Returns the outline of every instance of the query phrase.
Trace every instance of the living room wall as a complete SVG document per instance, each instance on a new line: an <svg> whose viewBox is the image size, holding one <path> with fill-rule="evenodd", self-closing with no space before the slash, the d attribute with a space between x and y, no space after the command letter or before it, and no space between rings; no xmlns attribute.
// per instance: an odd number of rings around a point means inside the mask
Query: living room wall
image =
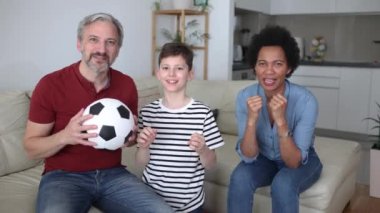
<svg viewBox="0 0 380 213"><path fill-rule="evenodd" d="M58 1L42 0L25 1L21 0L0 0L0 24L2 31L2 38L0 41L0 45L2 53L0 56L0 89L28 89L32 88L42 76L46 74L70 64L80 59L80 55L76 48L76 31L78 23L84 16L96 12L106 12L111 13L121 21L125 29L125 42L113 67L121 70L136 77L147 75L150 67L148 61L150 61L150 44L151 33L150 24L151 8L151 1L115 0L110 3L110 1L90 0L83 0L79 1L73 0ZM137 20L144 20L144 24L136 21ZM142 41L147 41L145 45Z"/></svg>
<svg viewBox="0 0 380 213"><path fill-rule="evenodd" d="M147 76L151 74L151 22L152 0L115 0L111 1L91 0L68 0L62 1L40 0L27 1L21 0L0 0L0 26L2 30L2 38L0 42L1 51L0 58L0 89L32 89L42 76L79 60L80 54L76 48L76 31L78 23L84 16L96 12L107 12L112 14L121 21L125 29L125 42L113 67L122 71L136 78ZM231 58L232 40L231 20L227 14L232 15L233 0L214 0L209 2L213 5L210 14L210 30L211 38L209 44L209 79L228 79L232 65L229 58ZM221 25L226 28L220 30Z"/></svg>

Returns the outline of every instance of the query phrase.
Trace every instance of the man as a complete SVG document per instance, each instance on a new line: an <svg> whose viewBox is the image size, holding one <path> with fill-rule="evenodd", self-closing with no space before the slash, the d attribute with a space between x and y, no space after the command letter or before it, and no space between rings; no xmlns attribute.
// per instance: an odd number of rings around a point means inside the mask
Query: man
<svg viewBox="0 0 380 213"><path fill-rule="evenodd" d="M87 212L92 205L106 212L172 212L171 208L145 184L124 168L121 164L121 148L115 151L96 149L91 139L97 135L86 131L97 127L93 125L82 125L84 121L90 119L92 115L83 115L83 108L94 101L105 97L118 99L127 105L136 116L137 112L137 91L133 80L128 76L110 67L118 55L123 39L123 29L119 21L109 14L97 13L85 17L79 24L77 35L77 48L82 54L81 61L44 76L37 85L33 93L24 141L25 148L30 158L45 158L45 167L37 198L36 212ZM133 142L137 136L133 135L128 142Z"/></svg>

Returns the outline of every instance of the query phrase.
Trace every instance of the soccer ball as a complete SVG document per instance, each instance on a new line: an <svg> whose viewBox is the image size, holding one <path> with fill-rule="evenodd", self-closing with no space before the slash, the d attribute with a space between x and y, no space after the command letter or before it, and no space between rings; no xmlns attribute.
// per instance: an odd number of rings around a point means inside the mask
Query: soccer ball
<svg viewBox="0 0 380 213"><path fill-rule="evenodd" d="M90 119L85 121L82 125L97 125L97 129L88 130L88 133L92 133L94 132L98 134L96 138L89 138L90 141L97 143L97 145L93 148L100 149L104 149L115 150L123 146L125 142L127 142L129 137L133 134L134 120L133 115L129 108L125 104L120 101L116 99L108 98L104 98L96 101L87 106L84 112L84 115L90 114L95 115Z"/></svg>

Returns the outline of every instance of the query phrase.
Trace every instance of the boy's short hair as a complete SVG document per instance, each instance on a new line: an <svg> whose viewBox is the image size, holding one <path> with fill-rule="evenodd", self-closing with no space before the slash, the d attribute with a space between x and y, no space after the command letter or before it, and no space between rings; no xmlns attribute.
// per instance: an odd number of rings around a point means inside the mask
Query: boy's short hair
<svg viewBox="0 0 380 213"><path fill-rule="evenodd" d="M164 44L159 55L158 62L159 67L160 65L162 60L165 58L173 56L182 56L184 59L190 71L192 68L193 64L193 60L194 54L191 48L185 44L184 43L174 42L170 42L172 43L168 43Z"/></svg>

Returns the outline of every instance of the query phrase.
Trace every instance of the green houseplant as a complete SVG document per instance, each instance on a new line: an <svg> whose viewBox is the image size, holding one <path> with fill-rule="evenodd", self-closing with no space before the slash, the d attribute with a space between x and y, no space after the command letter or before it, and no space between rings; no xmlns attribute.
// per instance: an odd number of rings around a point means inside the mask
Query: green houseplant
<svg viewBox="0 0 380 213"><path fill-rule="evenodd" d="M212 10L212 7L209 2L208 0L194 0L194 6L198 8L200 11L205 12L210 10L211 8Z"/></svg>
<svg viewBox="0 0 380 213"><path fill-rule="evenodd" d="M375 123L375 125L371 128L374 129L379 129L379 131L377 135L369 135L370 139L370 140L375 142L370 150L370 166L369 177L370 181L369 186L369 193L371 197L373 197L380 198L380 174L378 166L380 161L380 105L377 101L376 104L378 108L378 114L374 117L369 117L365 118L365 120L369 120Z"/></svg>
<svg viewBox="0 0 380 213"><path fill-rule="evenodd" d="M161 4L160 0L155 1L153 2L153 6L154 10L159 11L161 8Z"/></svg>
<svg viewBox="0 0 380 213"><path fill-rule="evenodd" d="M378 129L378 134L373 135L369 135L370 139L375 142L373 146L372 147L373 149L377 149L380 150L380 113L378 113L375 118L373 117L366 117L365 120L369 120L375 123L375 125L370 129ZM380 112L380 105L377 101L376 104Z"/></svg>
<svg viewBox="0 0 380 213"><path fill-rule="evenodd" d="M207 33L202 33L198 30L194 29L198 26L199 26L199 22L196 19L192 20L187 23L186 24L184 29L186 33L185 38L182 38L181 32L178 30L174 33L173 33L169 30L165 28L161 29L161 32L164 37L168 40L172 41L173 42L183 42L191 46L192 45L196 42L198 41L202 41L205 39L209 39L209 34Z"/></svg>

